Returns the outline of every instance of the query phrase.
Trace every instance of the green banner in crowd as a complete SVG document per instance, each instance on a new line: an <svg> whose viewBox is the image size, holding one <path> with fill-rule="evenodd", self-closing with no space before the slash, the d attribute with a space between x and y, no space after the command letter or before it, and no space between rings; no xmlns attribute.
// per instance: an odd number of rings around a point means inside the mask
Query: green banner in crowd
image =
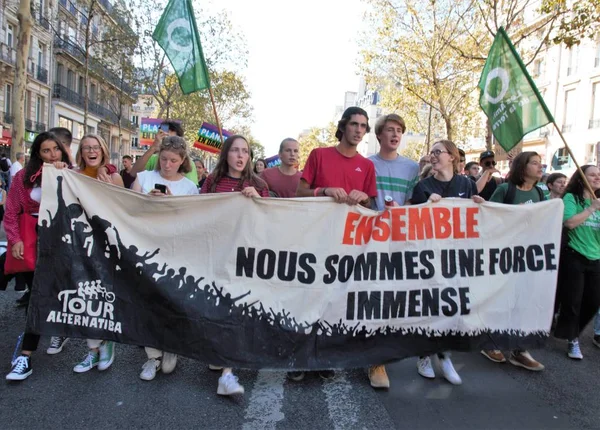
<svg viewBox="0 0 600 430"><path fill-rule="evenodd" d="M183 94L187 94L210 87L208 70L206 65L194 16L191 0L170 0L153 34L153 39L157 41L169 59L178 77L179 83Z"/></svg>
<svg viewBox="0 0 600 430"><path fill-rule="evenodd" d="M480 105L490 122L493 135L504 150L509 151L519 143L526 134L554 121L552 115L545 104L526 68L503 28L499 28L486 62L478 86L480 90Z"/></svg>

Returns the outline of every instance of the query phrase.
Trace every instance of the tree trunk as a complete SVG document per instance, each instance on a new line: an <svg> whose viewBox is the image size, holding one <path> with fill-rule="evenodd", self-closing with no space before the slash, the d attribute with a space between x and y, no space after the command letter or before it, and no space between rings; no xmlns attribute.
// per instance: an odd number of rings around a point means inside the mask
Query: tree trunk
<svg viewBox="0 0 600 430"><path fill-rule="evenodd" d="M492 146L493 140L493 136L491 128L491 124L489 120L490 119L486 119L486 135L485 139L486 145L486 150L493 150Z"/></svg>
<svg viewBox="0 0 600 430"><path fill-rule="evenodd" d="M25 152L25 144L24 140L25 132L25 101L27 82L28 78L27 73L27 63L32 24L31 7L31 0L20 0L17 16L19 24L19 29L17 45L14 84L13 105L12 103L13 115L11 157L14 161L17 152Z"/></svg>

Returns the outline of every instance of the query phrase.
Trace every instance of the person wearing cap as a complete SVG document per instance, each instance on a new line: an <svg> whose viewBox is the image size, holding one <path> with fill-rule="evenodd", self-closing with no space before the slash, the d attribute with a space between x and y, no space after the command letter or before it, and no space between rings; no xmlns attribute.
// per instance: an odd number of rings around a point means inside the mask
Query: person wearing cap
<svg viewBox="0 0 600 430"><path fill-rule="evenodd" d="M481 173L476 183L478 193L484 200L489 201L497 186L503 182L502 178L492 176L495 173L500 173L495 167L496 165L495 156L494 151L488 150L480 153L480 160L479 164L482 169Z"/></svg>
<svg viewBox="0 0 600 430"><path fill-rule="evenodd" d="M390 205L401 206L411 199L414 187L419 180L419 165L414 161L402 156L397 152L406 129L405 121L399 115L392 113L379 118L375 126L375 133L380 145L380 152L368 158L373 162L375 167L377 190L377 198L373 200L373 210L384 211L386 204L386 197L391 200ZM384 365L376 365L369 368L368 373L371 386L375 388L389 388L390 384Z"/></svg>

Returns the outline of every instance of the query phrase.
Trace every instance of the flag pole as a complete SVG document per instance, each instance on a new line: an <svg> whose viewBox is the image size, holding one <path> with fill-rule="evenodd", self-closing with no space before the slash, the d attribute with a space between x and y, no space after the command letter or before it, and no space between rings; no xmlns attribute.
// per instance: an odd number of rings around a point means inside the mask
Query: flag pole
<svg viewBox="0 0 600 430"><path fill-rule="evenodd" d="M224 144L224 140L221 126L219 118L217 112L216 105L213 92L212 87L210 84L209 87L208 86L212 107L213 107L213 111L216 121L219 132L221 143L222 146Z"/></svg>
<svg viewBox="0 0 600 430"><path fill-rule="evenodd" d="M588 180L576 159L574 155L562 133L555 121L553 124L560 137L564 144L566 150L573 161L582 178L584 184L588 191L591 195L591 199L594 200L597 198Z"/></svg>

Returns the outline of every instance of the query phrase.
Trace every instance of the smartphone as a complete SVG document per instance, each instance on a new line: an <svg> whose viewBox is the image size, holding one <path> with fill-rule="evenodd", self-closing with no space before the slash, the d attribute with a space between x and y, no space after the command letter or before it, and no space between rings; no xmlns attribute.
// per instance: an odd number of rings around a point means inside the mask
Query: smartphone
<svg viewBox="0 0 600 430"><path fill-rule="evenodd" d="M165 194L167 193L167 190L166 185L156 183L153 188Z"/></svg>

